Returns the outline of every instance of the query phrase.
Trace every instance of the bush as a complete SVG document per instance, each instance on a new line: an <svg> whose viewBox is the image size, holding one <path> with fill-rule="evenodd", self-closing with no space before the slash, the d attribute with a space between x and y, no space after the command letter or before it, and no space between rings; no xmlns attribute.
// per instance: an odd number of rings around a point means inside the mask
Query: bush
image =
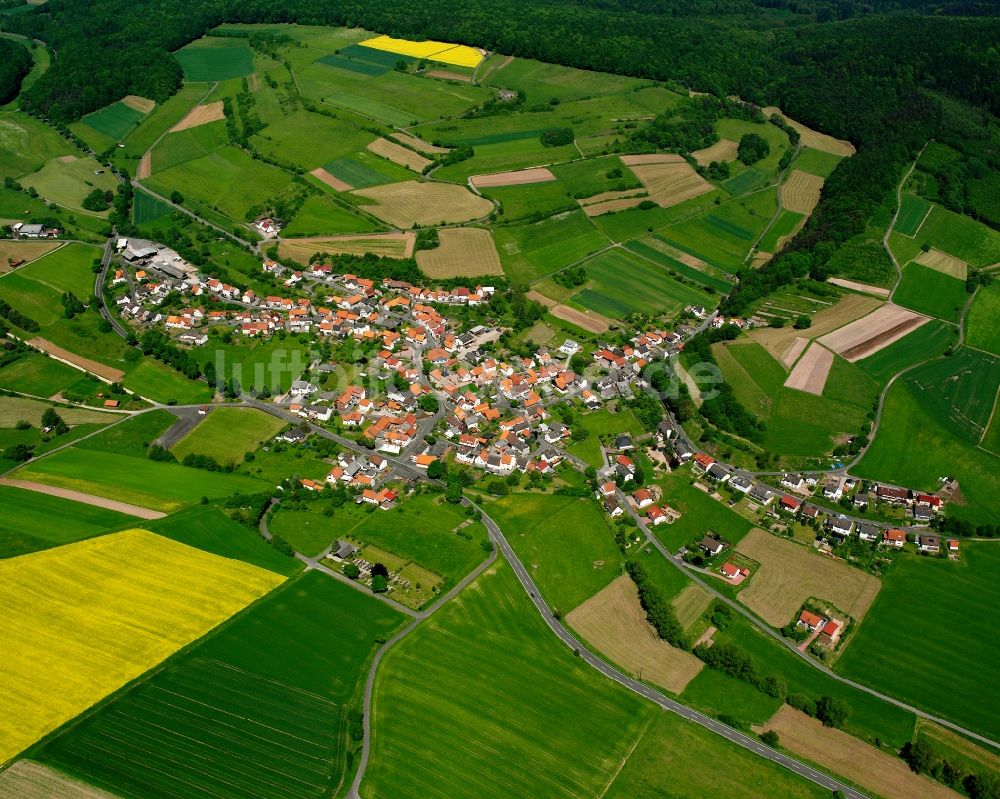
<svg viewBox="0 0 1000 799"><path fill-rule="evenodd" d="M769 747L776 748L779 744L779 737L778 733L772 730L767 730L760 735L761 741Z"/></svg>
<svg viewBox="0 0 1000 799"><path fill-rule="evenodd" d="M673 646L683 649L689 649L690 643L677 617L672 605L659 588L650 579L644 565L637 561L627 561L626 570L638 589L641 604L646 612L648 620L656 630L659 637Z"/></svg>
<svg viewBox="0 0 1000 799"><path fill-rule="evenodd" d="M294 557L294 550L288 542L280 536L274 535L270 542L273 548L280 553L288 557Z"/></svg>
<svg viewBox="0 0 1000 799"><path fill-rule="evenodd" d="M350 579L355 580L360 577L360 569L355 563L345 563L342 568L342 573Z"/></svg>
<svg viewBox="0 0 1000 799"><path fill-rule="evenodd" d="M385 593L388 588L388 581L386 576L380 575L374 575L372 579L372 591L376 593Z"/></svg>
<svg viewBox="0 0 1000 799"><path fill-rule="evenodd" d="M746 165L749 166L761 160L769 155L770 151L769 142L757 133L749 133L742 136L739 143L737 156L740 161Z"/></svg>
<svg viewBox="0 0 1000 799"><path fill-rule="evenodd" d="M561 127L559 128L552 128L544 130L539 139L544 147L556 147L571 144L574 140L575 136L573 130L567 127Z"/></svg>

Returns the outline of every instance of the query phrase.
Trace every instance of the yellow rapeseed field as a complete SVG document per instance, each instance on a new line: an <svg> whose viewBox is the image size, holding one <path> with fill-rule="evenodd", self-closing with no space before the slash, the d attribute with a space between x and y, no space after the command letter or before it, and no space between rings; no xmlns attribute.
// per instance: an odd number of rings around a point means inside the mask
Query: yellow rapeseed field
<svg viewBox="0 0 1000 799"><path fill-rule="evenodd" d="M143 530L135 529L0 561L0 629L4 630L0 663L0 765L48 733L205 633L284 581L284 577L255 566L213 555Z"/></svg>
<svg viewBox="0 0 1000 799"><path fill-rule="evenodd" d="M463 45L458 45L432 40L418 42L402 39L398 39L382 35L358 43L363 46L417 58L423 58L458 66L473 68L479 65L483 58L482 53L475 48Z"/></svg>

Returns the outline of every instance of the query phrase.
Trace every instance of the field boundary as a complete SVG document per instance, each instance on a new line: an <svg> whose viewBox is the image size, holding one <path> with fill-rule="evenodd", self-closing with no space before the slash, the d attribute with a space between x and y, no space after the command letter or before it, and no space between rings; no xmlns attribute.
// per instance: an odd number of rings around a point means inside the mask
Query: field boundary
<svg viewBox="0 0 1000 799"><path fill-rule="evenodd" d="M4 477L0 479L0 484L61 498L130 515L145 520L154 520L165 518L167 514L159 511L78 491L26 480Z"/></svg>

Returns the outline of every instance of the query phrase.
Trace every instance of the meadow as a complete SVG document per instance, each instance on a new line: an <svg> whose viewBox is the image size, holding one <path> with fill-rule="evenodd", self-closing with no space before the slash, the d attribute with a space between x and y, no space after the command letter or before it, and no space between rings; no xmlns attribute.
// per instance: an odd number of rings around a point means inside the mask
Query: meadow
<svg viewBox="0 0 1000 799"><path fill-rule="evenodd" d="M17 472L16 477L123 501L155 510L171 512L200 500L202 496L216 498L238 493L254 493L268 490L267 483L242 475L213 472L116 454L73 447L31 464Z"/></svg>
<svg viewBox="0 0 1000 799"><path fill-rule="evenodd" d="M1000 583L992 577L1000 566L1000 547L994 542L962 542L961 562L908 555L895 564L879 598L837 662L836 669L848 677L877 688L995 739L1000 735L997 719L1000 701L994 692L982 691L981 675L990 669L998 655L996 639L983 633L976 620L989 617L1000 598ZM912 622L912 597L920 595L920 622L915 628Z"/></svg>
<svg viewBox="0 0 1000 799"><path fill-rule="evenodd" d="M777 252L782 239L790 234L806 217L802 214L787 210L782 212L758 243L758 249L763 252Z"/></svg>
<svg viewBox="0 0 1000 799"><path fill-rule="evenodd" d="M964 282L948 275L917 263L908 263L903 270L903 277L893 296L894 301L898 304L928 315L953 322L957 322L964 304L968 298Z"/></svg>
<svg viewBox="0 0 1000 799"><path fill-rule="evenodd" d="M802 146L794 162L794 167L799 170L823 177L828 177L843 158L839 156L804 146Z"/></svg>
<svg viewBox="0 0 1000 799"><path fill-rule="evenodd" d="M887 395L879 428L872 444L852 473L862 477L890 482L918 489L933 491L939 487L938 478L944 475L956 477L960 487L960 497L949 504L948 513L976 524L1000 522L1000 518L995 499L1000 491L1000 474L997 457L975 447L942 425L938 419L928 413L907 382L901 381L893 385ZM926 457L926 453L935 453L934 459Z"/></svg>
<svg viewBox="0 0 1000 799"><path fill-rule="evenodd" d="M349 537L360 542L374 545L406 560L410 560L454 584L486 557L486 552L479 543L487 538L484 527L480 524L463 526L469 519L462 507L448 504L440 494L422 494L399 503L393 510L368 513L362 522L350 531ZM457 533L460 528L463 533L471 536L471 541Z"/></svg>
<svg viewBox="0 0 1000 799"><path fill-rule="evenodd" d="M335 119L301 110L297 110L275 117L253 140L260 151L301 165L311 169L338 158L363 151L365 146L372 138L370 131L362 129L371 122L347 113L339 113Z"/></svg>
<svg viewBox="0 0 1000 799"><path fill-rule="evenodd" d="M589 284L571 298L571 304L597 312L610 318L622 318L634 312L640 312L655 315L676 315L688 304L712 305L709 296L698 289L680 282L672 277L664 270L639 257L620 249L615 249L599 254L584 264Z"/></svg>
<svg viewBox="0 0 1000 799"><path fill-rule="evenodd" d="M366 152L357 152L331 160L323 164L323 168L333 176L355 188L366 188L388 183L413 179L413 174L409 170Z"/></svg>
<svg viewBox="0 0 1000 799"><path fill-rule="evenodd" d="M139 458L146 458L149 446L177 421L177 417L164 409L155 409L132 417L78 444L78 448L131 456Z"/></svg>
<svg viewBox="0 0 1000 799"><path fill-rule="evenodd" d="M607 94L619 94L642 85L638 79L623 76L575 69L524 58L515 58L487 76L484 81L487 85L517 89L524 92L535 102L546 102L552 98L565 101Z"/></svg>
<svg viewBox="0 0 1000 799"><path fill-rule="evenodd" d="M972 347L987 351L1000 357L1000 326L996 323L1000 315L1000 283L995 281L989 285L980 288L970 309L966 321L966 334L965 343Z"/></svg>
<svg viewBox="0 0 1000 799"><path fill-rule="evenodd" d="M736 544L748 533L752 525L725 505L713 499L706 493L690 484L690 475L683 472L675 472L655 480L662 490L663 502L681 513L681 517L673 523L656 527L651 530L667 549L673 552L693 539L700 538L710 532L716 533L730 544Z"/></svg>
<svg viewBox="0 0 1000 799"><path fill-rule="evenodd" d="M100 257L100 250L93 246L76 243L68 243L17 271L17 275L23 279L28 279L48 287L55 292L71 292L85 302L93 292L94 276L91 267L93 260Z"/></svg>
<svg viewBox="0 0 1000 799"><path fill-rule="evenodd" d="M916 195L904 194L901 203L894 230L909 237L914 237L931 209L931 203Z"/></svg>
<svg viewBox="0 0 1000 799"><path fill-rule="evenodd" d="M313 502L303 508L290 509L282 506L270 517L269 528L271 532L283 538L297 551L310 556L316 556L339 538L349 538L354 529L367 519L365 509L352 503L333 510L332 515L327 515L327 506ZM318 472L313 479L322 479L329 468L329 464L316 464ZM300 476L310 476L310 470L308 466L295 471Z"/></svg>
<svg viewBox="0 0 1000 799"><path fill-rule="evenodd" d="M150 167L153 172L159 172L189 161L205 156L227 144L227 135L224 121L219 120L181 130L169 132L160 139L150 152Z"/></svg>
<svg viewBox="0 0 1000 799"><path fill-rule="evenodd" d="M642 700L599 676L560 645L536 615L506 563L501 562L389 652L379 669L373 698L374 728L372 759L360 792L364 798L392 794L400 799L441 797L486 799L512 796L571 797L598 795L625 756L651 714Z"/></svg>
<svg viewBox="0 0 1000 799"><path fill-rule="evenodd" d="M257 530L240 524L214 505L197 505L161 519L145 523L145 528L159 535L219 556L239 560L289 577L301 571L303 566L300 561L280 553L259 535Z"/></svg>
<svg viewBox="0 0 1000 799"><path fill-rule="evenodd" d="M151 358L146 358L133 368L129 368L122 384L129 390L151 400L162 402L175 402L181 404L193 404L210 401L213 393L209 386L203 383L193 381L166 364Z"/></svg>
<svg viewBox="0 0 1000 799"><path fill-rule="evenodd" d="M601 510L593 500L551 495L518 493L491 503L487 510L503 531L518 556L527 566L551 605L565 612L574 608L606 586L620 573L622 558Z"/></svg>
<svg viewBox="0 0 1000 799"><path fill-rule="evenodd" d="M496 228L494 234L503 267L508 276L515 282L531 283L573 263L607 246L609 241L582 212L575 212L550 218L534 224L514 226L501 226Z"/></svg>
<svg viewBox="0 0 1000 799"><path fill-rule="evenodd" d="M282 577L239 562L222 559L141 530L130 530L0 562L2 602L6 635L12 644L5 656L0 719L1 763L200 636L282 582Z"/></svg>
<svg viewBox="0 0 1000 799"><path fill-rule="evenodd" d="M656 236L646 239L634 240L624 243L626 249L666 268L689 281L697 282L702 287L709 288L724 294L729 292L733 288L733 283L707 271L690 266L682 262L672 255L662 250L668 245Z"/></svg>
<svg viewBox="0 0 1000 799"><path fill-rule="evenodd" d="M974 444L978 443L991 417L1000 381L1000 360L990 355L962 347L951 358L943 358L921 366L907 374L904 379L911 387L913 394L928 413L955 435Z"/></svg>
<svg viewBox="0 0 1000 799"><path fill-rule="evenodd" d="M121 142L144 118L148 112L144 112L132 107L121 101L118 101L104 108L86 115L80 121L113 143Z"/></svg>
<svg viewBox="0 0 1000 799"><path fill-rule="evenodd" d="M307 199L290 223L282 232L282 236L307 236L334 235L353 232L362 233L374 232L380 227L368 218L338 203L332 198L324 196L312 196Z"/></svg>
<svg viewBox="0 0 1000 799"><path fill-rule="evenodd" d="M609 411L603 409L596 412L586 414L579 418L578 424L590 434L586 439L571 443L566 450L595 468L603 467L603 457L601 453L601 435L615 435L626 432L636 437L644 432L642 426L631 409L620 410L613 414Z"/></svg>
<svg viewBox="0 0 1000 799"><path fill-rule="evenodd" d="M1000 233L966 216L957 214L935 204L913 239L894 233L890 236L890 244L900 263L906 263L918 255L922 244L926 244L967 262L970 266L983 267L996 263L1000 245Z"/></svg>
<svg viewBox="0 0 1000 799"><path fill-rule="evenodd" d="M208 90L208 86L187 83L182 85L178 92L159 105L142 119L136 128L130 132L123 143L125 148L116 148L115 158L120 166L125 166L132 175L137 171L134 161L146 153L160 137L176 124L204 97Z"/></svg>
<svg viewBox="0 0 1000 799"><path fill-rule="evenodd" d="M22 177L20 181L23 186L34 188L40 197L47 202L55 203L80 214L105 217L108 212L95 212L85 211L82 206L83 199L95 188L114 191L118 185L116 179L95 160L89 157L63 156L49 161L39 170L29 175Z"/></svg>
<svg viewBox="0 0 1000 799"><path fill-rule="evenodd" d="M80 372L67 365L35 352L31 352L0 368L0 388L19 391L41 397L50 397L79 379Z"/></svg>
<svg viewBox="0 0 1000 799"><path fill-rule="evenodd" d="M272 796L305 799L336 794L347 769L347 709L378 638L390 635L403 618L391 609L315 571L291 582L190 651L48 745L39 759L116 794L164 799L180 795L225 797Z"/></svg>
<svg viewBox="0 0 1000 799"><path fill-rule="evenodd" d="M52 128L40 121L20 111L0 111L0 177L10 177L17 178L36 171L51 159L74 153L74 148Z"/></svg>
<svg viewBox="0 0 1000 799"><path fill-rule="evenodd" d="M126 526L134 521L133 517L112 511L10 486L0 485L0 505L4 509L0 519L0 558L8 558L66 544Z"/></svg>
<svg viewBox="0 0 1000 799"><path fill-rule="evenodd" d="M253 71L253 53L245 40L237 38L215 38L209 37L197 41L174 53L174 57L181 65L186 80L194 82L220 81L244 76Z"/></svg>
<svg viewBox="0 0 1000 799"><path fill-rule="evenodd" d="M894 375L906 368L927 359L941 355L954 340L956 336L954 328L940 321L935 320L921 326L907 335L877 352L857 362L858 366L882 385Z"/></svg>
<svg viewBox="0 0 1000 799"><path fill-rule="evenodd" d="M569 195L564 184L559 181L548 181L531 184L490 187L480 190L483 195L498 202L502 211L499 215L500 219L506 222L520 221L525 220L529 221L537 215L550 216L557 213L575 210L577 204Z"/></svg>
<svg viewBox="0 0 1000 799"><path fill-rule="evenodd" d="M134 194L133 213L133 220L135 224L140 225L160 219L173 213L173 207L142 190L136 190Z"/></svg>
<svg viewBox="0 0 1000 799"><path fill-rule="evenodd" d="M188 454L207 455L223 465L241 460L246 452L252 452L262 443L271 439L287 425L283 420L253 408L217 408L210 411L200 423L172 447L173 454L181 461Z"/></svg>

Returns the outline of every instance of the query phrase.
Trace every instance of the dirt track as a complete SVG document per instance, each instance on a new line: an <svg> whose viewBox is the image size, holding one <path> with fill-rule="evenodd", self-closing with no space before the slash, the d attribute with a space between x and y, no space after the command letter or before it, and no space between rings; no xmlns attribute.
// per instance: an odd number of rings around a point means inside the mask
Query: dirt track
<svg viewBox="0 0 1000 799"><path fill-rule="evenodd" d="M150 177L152 169L151 156L151 152L147 151L143 156L138 167L136 177L137 180L141 180Z"/></svg>
<svg viewBox="0 0 1000 799"><path fill-rule="evenodd" d="M121 382L124 377L123 371L75 354L39 337L27 341L30 346L48 353L52 356L84 369L111 382Z"/></svg>
<svg viewBox="0 0 1000 799"><path fill-rule="evenodd" d="M161 512L126 503L73 490L51 486L45 484L11 478L0 478L0 484L15 487L111 510L148 520L154 520L163 518L167 515Z"/></svg>
<svg viewBox="0 0 1000 799"><path fill-rule="evenodd" d="M873 295L882 299L888 299L891 293L889 289L841 278L828 278L827 282L852 290L861 292Z"/></svg>

